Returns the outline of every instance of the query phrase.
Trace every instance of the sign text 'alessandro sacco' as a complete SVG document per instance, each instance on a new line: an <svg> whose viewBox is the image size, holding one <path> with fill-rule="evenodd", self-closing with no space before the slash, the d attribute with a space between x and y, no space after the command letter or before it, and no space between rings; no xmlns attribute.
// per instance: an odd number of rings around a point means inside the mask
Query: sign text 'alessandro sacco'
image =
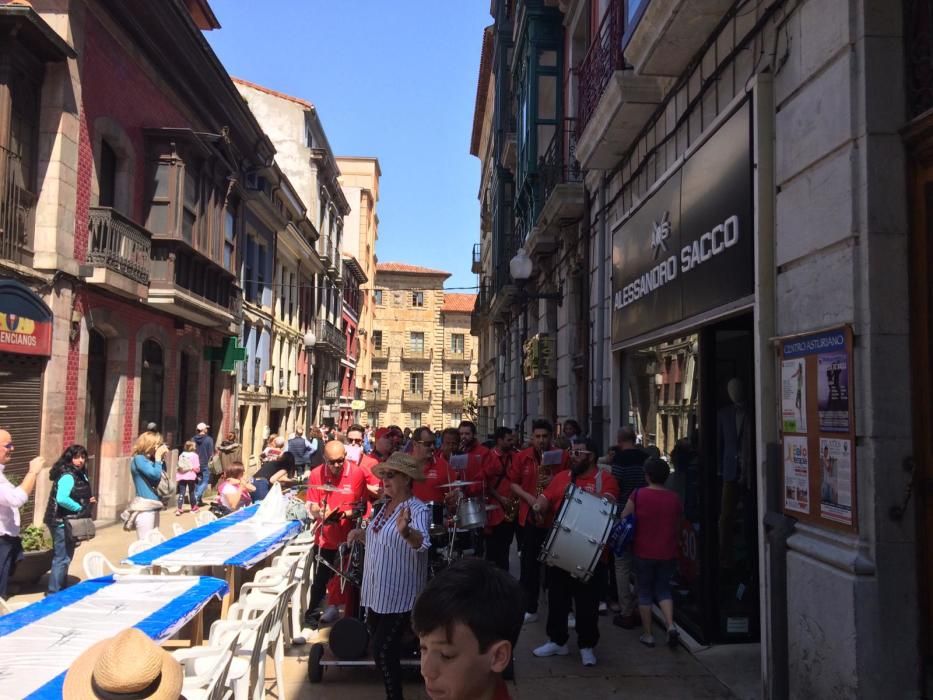
<svg viewBox="0 0 933 700"><path fill-rule="evenodd" d="M678 261L678 255L672 255L638 277L615 293L613 308L619 310L648 295L677 278L678 274L685 274L737 244L740 236L739 217L733 214L723 223L718 225L689 244L682 247Z"/></svg>

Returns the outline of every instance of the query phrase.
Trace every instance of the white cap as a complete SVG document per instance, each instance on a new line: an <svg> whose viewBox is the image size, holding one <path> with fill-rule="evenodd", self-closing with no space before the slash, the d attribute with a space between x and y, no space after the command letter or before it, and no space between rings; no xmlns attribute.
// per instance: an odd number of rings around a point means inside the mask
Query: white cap
<svg viewBox="0 0 933 700"><path fill-rule="evenodd" d="M201 422L197 424L196 429L199 431L205 430L209 428L211 426L203 422Z"/></svg>

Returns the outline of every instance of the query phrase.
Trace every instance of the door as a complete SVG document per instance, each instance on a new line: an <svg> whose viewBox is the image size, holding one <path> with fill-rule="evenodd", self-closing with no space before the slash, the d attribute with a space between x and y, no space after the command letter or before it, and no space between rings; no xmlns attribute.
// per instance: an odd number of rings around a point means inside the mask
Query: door
<svg viewBox="0 0 933 700"><path fill-rule="evenodd" d="M42 377L45 365L45 358L14 354L0 353L0 425L11 433L15 446L13 454L6 466L5 475L17 484L27 473L30 461L39 454L42 396ZM22 523L27 524L32 521L34 509L34 499L30 498L24 507L20 509Z"/></svg>
<svg viewBox="0 0 933 700"><path fill-rule="evenodd" d="M86 448L88 452L87 469L94 495L99 493L101 451L109 408L106 398L107 388L107 342L105 337L98 332L91 330L89 336L87 386ZM92 517L96 517L96 503L92 508Z"/></svg>

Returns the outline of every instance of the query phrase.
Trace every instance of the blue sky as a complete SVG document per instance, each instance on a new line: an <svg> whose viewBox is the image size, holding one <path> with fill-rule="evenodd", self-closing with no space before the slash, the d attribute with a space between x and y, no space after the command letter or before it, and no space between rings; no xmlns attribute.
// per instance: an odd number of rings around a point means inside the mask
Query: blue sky
<svg viewBox="0 0 933 700"><path fill-rule="evenodd" d="M483 28L491 23L488 0L278 0L258 3L253 0L212 0L211 5L223 28L205 34L230 74L309 100L316 105L335 154L378 156L382 171L377 252L380 261L400 261L450 271L447 287L476 286L475 276L470 273L472 244L479 239L479 162L469 151Z"/></svg>

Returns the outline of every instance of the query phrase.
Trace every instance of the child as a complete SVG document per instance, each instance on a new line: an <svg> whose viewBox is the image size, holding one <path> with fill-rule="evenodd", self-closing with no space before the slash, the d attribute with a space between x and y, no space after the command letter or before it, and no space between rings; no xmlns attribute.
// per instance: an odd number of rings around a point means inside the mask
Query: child
<svg viewBox="0 0 933 700"><path fill-rule="evenodd" d="M179 456L176 474L177 507L175 515L180 517L184 503L185 493L187 491L192 513L199 510L195 496L195 490L201 466L194 441L188 440L184 446L184 450Z"/></svg>
<svg viewBox="0 0 933 700"><path fill-rule="evenodd" d="M254 486L244 481L245 468L241 462L233 462L225 472L223 480L218 483L218 495L214 511L219 510L221 514L225 515L250 505L252 500L252 492L256 490Z"/></svg>
<svg viewBox="0 0 933 700"><path fill-rule="evenodd" d="M490 562L475 558L468 558L456 562L429 582L416 601L412 613L412 627L420 639L421 671L429 697L450 700L508 700L510 696L502 675L510 663L523 621L522 590L517 581Z"/></svg>

